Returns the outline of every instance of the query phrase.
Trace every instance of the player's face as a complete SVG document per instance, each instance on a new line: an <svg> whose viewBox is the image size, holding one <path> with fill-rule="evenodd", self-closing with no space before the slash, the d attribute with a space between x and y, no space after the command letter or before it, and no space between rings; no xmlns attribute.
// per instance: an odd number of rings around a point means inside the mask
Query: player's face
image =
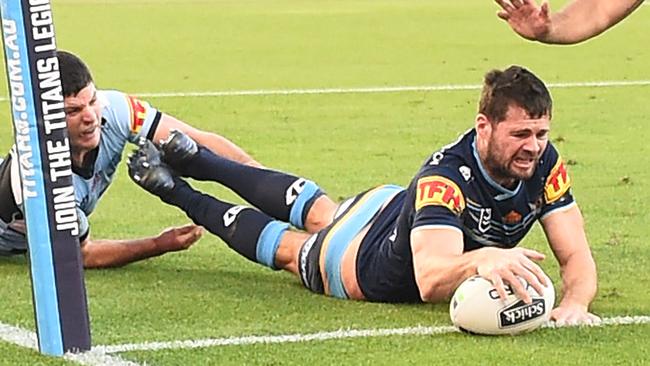
<svg viewBox="0 0 650 366"><path fill-rule="evenodd" d="M73 154L81 154L95 149L98 145L100 140L101 122L101 106L97 99L97 91L93 83L90 83L77 94L73 96L64 97L64 105L69 136Z"/></svg>
<svg viewBox="0 0 650 366"><path fill-rule="evenodd" d="M550 123L548 116L534 119L529 117L528 113L522 108L512 105L508 110L505 120L491 125L491 132L488 139L485 161L489 172L497 182L502 182L508 185L520 180L530 179L534 173L540 157L547 146Z"/></svg>

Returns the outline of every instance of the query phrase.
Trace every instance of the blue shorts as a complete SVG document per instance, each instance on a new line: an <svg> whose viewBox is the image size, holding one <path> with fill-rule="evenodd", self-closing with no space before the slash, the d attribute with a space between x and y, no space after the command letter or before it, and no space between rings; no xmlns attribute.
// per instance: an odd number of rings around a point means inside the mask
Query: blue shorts
<svg viewBox="0 0 650 366"><path fill-rule="evenodd" d="M327 227L310 237L302 246L299 255L299 272L303 285L316 293L325 294L339 298L348 299L341 277L341 264L343 255L355 237L372 222L383 206L398 193L404 190L401 186L385 185L367 191L347 200L341 204L333 222Z"/></svg>

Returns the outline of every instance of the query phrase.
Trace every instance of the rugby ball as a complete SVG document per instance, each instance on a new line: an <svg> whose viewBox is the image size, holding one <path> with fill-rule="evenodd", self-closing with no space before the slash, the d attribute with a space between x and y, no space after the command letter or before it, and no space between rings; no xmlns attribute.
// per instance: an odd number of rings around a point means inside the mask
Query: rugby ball
<svg viewBox="0 0 650 366"><path fill-rule="evenodd" d="M515 295L510 286L506 285L505 291L508 295L505 301L501 300L496 290L489 280L477 275L465 280L456 290L450 302L450 316L453 323L459 330L471 333L489 335L513 335L534 330L549 320L555 299L555 292L551 280L546 276L548 286L544 288L544 294L539 294L524 280L519 278L532 298L532 304L527 304Z"/></svg>

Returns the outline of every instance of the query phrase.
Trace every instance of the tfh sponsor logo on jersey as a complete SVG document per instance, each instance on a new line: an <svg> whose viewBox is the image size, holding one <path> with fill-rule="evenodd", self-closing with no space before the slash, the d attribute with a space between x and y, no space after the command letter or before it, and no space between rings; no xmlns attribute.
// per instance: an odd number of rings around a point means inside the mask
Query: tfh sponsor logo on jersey
<svg viewBox="0 0 650 366"><path fill-rule="evenodd" d="M417 183L417 193L415 205L416 211L426 206L433 205L445 207L459 216L465 208L465 200L461 190L455 183L447 178L440 176L431 176L420 178Z"/></svg>
<svg viewBox="0 0 650 366"><path fill-rule="evenodd" d="M131 131L134 133L138 133L144 124L147 108L148 106L146 102L143 102L132 96L127 96L129 108L131 113L130 117L131 121Z"/></svg>
<svg viewBox="0 0 650 366"><path fill-rule="evenodd" d="M552 169L547 179L544 191L545 199L547 204L553 203L565 194L569 189L571 185L571 180L566 169L566 167L562 159L558 157L558 161Z"/></svg>

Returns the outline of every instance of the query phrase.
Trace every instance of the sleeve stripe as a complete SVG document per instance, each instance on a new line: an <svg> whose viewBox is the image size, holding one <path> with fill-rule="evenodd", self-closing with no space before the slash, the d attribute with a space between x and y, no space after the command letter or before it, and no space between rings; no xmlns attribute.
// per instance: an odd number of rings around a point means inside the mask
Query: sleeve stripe
<svg viewBox="0 0 650 366"><path fill-rule="evenodd" d="M412 233L415 232L422 230L433 229L449 229L457 231L463 235L463 231L459 228L455 226L441 224L443 225L437 224L439 225L425 225L416 227L411 230Z"/></svg>
<svg viewBox="0 0 650 366"><path fill-rule="evenodd" d="M563 212L577 205L578 204L574 201L572 201L572 202L566 205L555 208L547 212L543 215L541 216L539 220L543 220L550 215L557 212Z"/></svg>
<svg viewBox="0 0 650 366"><path fill-rule="evenodd" d="M79 240L80 244L84 242L89 236L90 232L90 228L88 228L85 232L80 235L79 236Z"/></svg>
<svg viewBox="0 0 650 366"><path fill-rule="evenodd" d="M153 138L157 129L157 128L162 116L162 114L160 111L156 111L156 114L152 122L147 135L146 138L149 140L153 140Z"/></svg>

